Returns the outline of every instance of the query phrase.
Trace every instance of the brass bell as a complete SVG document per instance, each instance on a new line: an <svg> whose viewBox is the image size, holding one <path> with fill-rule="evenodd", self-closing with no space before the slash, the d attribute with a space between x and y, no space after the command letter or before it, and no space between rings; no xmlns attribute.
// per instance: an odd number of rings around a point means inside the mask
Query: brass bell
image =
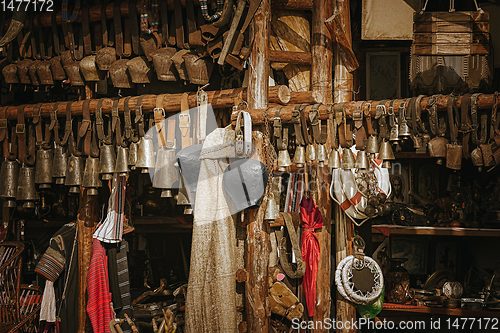
<svg viewBox="0 0 500 333"><path fill-rule="evenodd" d="M398 136L401 137L407 137L411 136L411 133L408 125L406 121L403 121L399 127Z"/></svg>
<svg viewBox="0 0 500 333"><path fill-rule="evenodd" d="M129 149L121 146L118 146L117 151L117 155L115 168L115 172L118 172L120 176L126 176L128 173L128 161Z"/></svg>
<svg viewBox="0 0 500 333"><path fill-rule="evenodd" d="M138 152L138 148L139 144L135 142L131 142L129 148L128 161L128 165L129 165L131 170L135 170L136 169L136 165Z"/></svg>
<svg viewBox="0 0 500 333"><path fill-rule="evenodd" d="M317 144L316 149L316 159L319 163L319 166L322 167L324 166L324 162L327 160L326 151L326 150L323 144Z"/></svg>
<svg viewBox="0 0 500 333"><path fill-rule="evenodd" d="M63 147L57 144L56 145L54 151L53 161L52 168L52 177L55 178L55 183L62 186L65 182L64 178L66 177L67 167L67 162L68 160L67 153Z"/></svg>
<svg viewBox="0 0 500 333"><path fill-rule="evenodd" d="M113 145L107 144L103 144L100 149L99 162L99 173L102 174L102 180L109 180L113 178L113 173L115 172L116 162L116 157Z"/></svg>
<svg viewBox="0 0 500 333"><path fill-rule="evenodd" d="M366 152L369 154L375 154L379 152L379 147L377 137L373 135L371 135L368 139L367 143Z"/></svg>
<svg viewBox="0 0 500 333"><path fill-rule="evenodd" d="M391 164L390 160L387 160L383 161L383 162L381 167L384 168L390 169L392 167Z"/></svg>
<svg viewBox="0 0 500 333"><path fill-rule="evenodd" d="M158 188L162 188L161 197L172 197L171 189L175 187L175 183L179 181L179 174L177 169L174 165L176 161L175 149L171 149L164 147L160 147L158 152L156 161L155 166L155 171L153 179L153 187Z"/></svg>
<svg viewBox="0 0 500 333"><path fill-rule="evenodd" d="M341 163L339 155L339 152L335 149L333 149L330 153L328 163L329 168L333 169L337 169L341 167Z"/></svg>
<svg viewBox="0 0 500 333"><path fill-rule="evenodd" d="M394 142L400 141L399 134L399 124L395 123L393 127L392 127L390 132L389 141Z"/></svg>
<svg viewBox="0 0 500 333"><path fill-rule="evenodd" d="M481 150L480 147L476 147L470 154L470 155L472 162L473 165L478 167L478 171L480 172L482 171L483 161L483 155Z"/></svg>
<svg viewBox="0 0 500 333"><path fill-rule="evenodd" d="M286 171L286 167L288 167L292 165L291 160L289 154L287 150L280 150L278 154L278 161L277 163L279 172L284 172Z"/></svg>
<svg viewBox="0 0 500 333"><path fill-rule="evenodd" d="M102 187L102 183L99 177L99 159L89 156L86 160L84 173L82 183L83 187L87 188L87 195L97 195L98 193L97 188Z"/></svg>
<svg viewBox="0 0 500 333"><path fill-rule="evenodd" d="M348 148L344 148L341 160L341 166L343 170L351 169L355 167L355 160L353 152Z"/></svg>
<svg viewBox="0 0 500 333"><path fill-rule="evenodd" d="M448 141L446 138L442 137L436 137L434 138L428 142L429 155L432 157L437 157L437 162L435 162L439 165L443 165L443 158L446 157L446 145L450 143Z"/></svg>
<svg viewBox="0 0 500 333"><path fill-rule="evenodd" d="M144 137L140 140L139 144L137 156L136 167L142 168L142 173L149 173L149 168L155 168L154 147L152 138Z"/></svg>
<svg viewBox="0 0 500 333"><path fill-rule="evenodd" d="M303 146L299 146L299 144L296 148L293 161L299 168L302 168L304 165L306 161L305 158L305 149Z"/></svg>
<svg viewBox="0 0 500 333"><path fill-rule="evenodd" d="M48 149L42 149L44 148L38 150L36 155L35 174L35 183L40 184L38 188L50 188L50 183L52 183L52 168L53 160L52 162L53 155L52 150Z"/></svg>
<svg viewBox="0 0 500 333"><path fill-rule="evenodd" d="M316 154L314 146L311 144L310 144L306 146L306 150L305 154L306 158L306 161L309 162L316 160Z"/></svg>
<svg viewBox="0 0 500 333"><path fill-rule="evenodd" d="M365 152L360 150L361 151L358 151L355 163L355 168L360 169L368 169L369 167L369 161Z"/></svg>
<svg viewBox="0 0 500 333"><path fill-rule="evenodd" d="M84 168L84 164L82 156L77 156L71 155L68 160L67 170L67 174L65 182L65 185L70 186L69 193L76 194L80 193L80 185L82 185L82 181Z"/></svg>
<svg viewBox="0 0 500 333"><path fill-rule="evenodd" d="M279 218L280 216L279 211L279 207L275 199L274 200L274 195L275 194L271 193L268 201L267 204L264 217L265 220L275 220Z"/></svg>
<svg viewBox="0 0 500 333"><path fill-rule="evenodd" d="M388 160L394 160L395 158L392 148L389 142L384 140L382 143L380 148L379 151L378 159L381 159L385 161Z"/></svg>
<svg viewBox="0 0 500 333"><path fill-rule="evenodd" d="M37 200L37 194L35 184L35 172L34 167L30 167L23 165L20 169L19 174L17 190L16 201L24 201L23 208L34 208L35 206L33 201Z"/></svg>
<svg viewBox="0 0 500 333"><path fill-rule="evenodd" d="M0 197L6 199L5 204L4 202L5 207L15 207L16 205L15 199L17 194L17 188L19 172L19 166L18 162L14 160L9 160L7 159L2 162L0 172L0 184L1 182L0 191Z"/></svg>

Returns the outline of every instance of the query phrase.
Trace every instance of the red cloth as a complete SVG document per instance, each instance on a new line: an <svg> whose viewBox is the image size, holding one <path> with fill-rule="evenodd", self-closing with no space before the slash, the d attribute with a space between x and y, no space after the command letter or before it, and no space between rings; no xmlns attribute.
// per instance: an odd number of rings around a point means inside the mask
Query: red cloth
<svg viewBox="0 0 500 333"><path fill-rule="evenodd" d="M89 270L87 276L87 280L88 300L87 309L94 333L109 333L109 322L113 319L113 315L110 303L112 302L111 294L109 290L109 281L107 267L107 258L104 249L99 240L93 238L93 252Z"/></svg>
<svg viewBox="0 0 500 333"><path fill-rule="evenodd" d="M303 229L301 251L303 259L306 264L306 270L303 279L303 285L308 313L310 317L314 317L316 289L316 283L320 251L319 242L314 230L323 227L323 219L321 214L314 202L312 198L307 199L304 196L300 205L300 213Z"/></svg>

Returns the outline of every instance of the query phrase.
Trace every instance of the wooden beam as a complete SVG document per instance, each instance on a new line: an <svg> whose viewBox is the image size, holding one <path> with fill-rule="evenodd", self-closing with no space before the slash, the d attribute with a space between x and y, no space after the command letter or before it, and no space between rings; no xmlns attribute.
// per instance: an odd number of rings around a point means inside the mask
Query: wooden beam
<svg viewBox="0 0 500 333"><path fill-rule="evenodd" d="M273 0L271 4L273 8L275 8L293 10L301 11L306 10L311 10L313 6L313 1L311 0Z"/></svg>
<svg viewBox="0 0 500 333"><path fill-rule="evenodd" d="M87 273L89 269L92 251L93 234L95 230L95 225L98 221L98 196L94 195L93 196L87 195L86 189L82 188L81 190L79 204L79 211L77 219L78 261L79 276L77 304L78 312L78 333L92 332L92 327L86 327L87 317L86 304L87 306Z"/></svg>
<svg viewBox="0 0 500 333"><path fill-rule="evenodd" d="M324 23L332 14L332 0L313 0L312 21L312 38L311 49L312 57L311 80L311 86L314 98L320 103L326 104L333 102L332 89L332 64L333 58L332 39L330 33Z"/></svg>
<svg viewBox="0 0 500 333"><path fill-rule="evenodd" d="M286 51L270 50L270 62L286 63L290 64L307 65L311 65L312 61L312 56L311 52L304 52Z"/></svg>
<svg viewBox="0 0 500 333"><path fill-rule="evenodd" d="M336 13L326 20L325 23L332 36L335 36L335 40L339 50L340 50L339 55L348 72L352 72L358 68L359 64L353 51L351 43L347 40L347 36L339 21L338 11Z"/></svg>

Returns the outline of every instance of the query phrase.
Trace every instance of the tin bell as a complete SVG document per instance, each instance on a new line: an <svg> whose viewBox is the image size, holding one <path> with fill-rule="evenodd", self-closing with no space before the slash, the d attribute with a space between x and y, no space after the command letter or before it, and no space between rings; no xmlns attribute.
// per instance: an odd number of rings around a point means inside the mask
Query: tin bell
<svg viewBox="0 0 500 333"><path fill-rule="evenodd" d="M411 136L410 128L409 127L406 121L407 120L404 120L399 127L398 132L399 132L398 135L400 137L406 138Z"/></svg>
<svg viewBox="0 0 500 333"><path fill-rule="evenodd" d="M448 141L446 138L442 137L436 137L434 138L428 142L428 147L430 156L433 157L437 157L437 162L435 162L439 165L443 165L443 158L446 157L446 145L450 143Z"/></svg>
<svg viewBox="0 0 500 333"><path fill-rule="evenodd" d="M375 154L379 152L379 147L377 139L377 137L373 135L371 135L368 139L367 144L366 151L370 156L374 156Z"/></svg>
<svg viewBox="0 0 500 333"><path fill-rule="evenodd" d="M384 140L379 150L378 160L379 159L383 159L382 168L391 168L391 163L390 161L395 159L393 151L391 146L389 142Z"/></svg>
<svg viewBox="0 0 500 333"><path fill-rule="evenodd" d="M37 200L37 194L35 186L35 172L34 167L29 167L24 165L20 168L18 182L16 200L24 202L23 204L23 208L34 208L35 206L34 201Z"/></svg>
<svg viewBox="0 0 500 333"><path fill-rule="evenodd" d="M128 167L129 153L129 149L121 146L118 146L117 151L117 156L116 160L115 171L118 172L119 176L124 176L128 175Z"/></svg>
<svg viewBox="0 0 500 333"><path fill-rule="evenodd" d="M54 151L53 161L52 168L52 177L55 178L55 183L59 185L63 185L65 183L65 179L67 171L67 162L68 160L67 153L63 147L57 144L56 145Z"/></svg>
<svg viewBox="0 0 500 333"><path fill-rule="evenodd" d="M138 148L139 144L135 142L131 142L129 147L128 162L128 164L130 168L130 170L134 170L136 169L136 165L138 154Z"/></svg>
<svg viewBox="0 0 500 333"><path fill-rule="evenodd" d="M348 148L344 148L341 160L341 165L342 169L346 170L351 169L355 167L355 160L353 152Z"/></svg>
<svg viewBox="0 0 500 333"><path fill-rule="evenodd" d="M39 188L50 188L50 184L52 183L52 173L53 157L53 153L51 149L44 149L42 148L37 151L36 157L35 172L35 183L39 184Z"/></svg>
<svg viewBox="0 0 500 333"><path fill-rule="evenodd" d="M184 213L185 215L192 214L193 212L192 204L189 196L188 191L185 185L184 179L181 172L181 177L180 175L181 181L181 186L179 187L179 191L177 197L177 205L186 206L184 209Z"/></svg>
<svg viewBox="0 0 500 333"><path fill-rule="evenodd" d="M172 193L171 189L174 188L174 184L179 181L179 176L178 171L174 164L175 164L176 160L175 149L171 149L164 147L160 147L157 156L155 167L155 172L153 180L153 187L158 188L162 188L161 197L172 197Z"/></svg>
<svg viewBox="0 0 500 333"><path fill-rule="evenodd" d="M149 168L155 168L155 159L154 155L155 155L153 142L152 138L144 137L140 140L138 149L136 167L142 168L142 173L149 173Z"/></svg>
<svg viewBox="0 0 500 333"><path fill-rule="evenodd" d="M397 142L401 141L399 137L399 124L395 123L394 126L393 125L390 132L389 141L392 142Z"/></svg>
<svg viewBox="0 0 500 333"><path fill-rule="evenodd" d="M298 165L297 166L297 167L302 168L304 165L306 161L305 158L305 148L302 146L298 145L295 150L293 162Z"/></svg>
<svg viewBox="0 0 500 333"><path fill-rule="evenodd" d="M305 156L307 162L311 162L315 160L316 160L316 152L314 146L311 144L310 144L306 146Z"/></svg>
<svg viewBox="0 0 500 333"><path fill-rule="evenodd" d="M323 167L325 163L324 163L327 159L326 152L325 148L323 144L317 144L316 149L316 159L319 163L319 167Z"/></svg>
<svg viewBox="0 0 500 333"><path fill-rule="evenodd" d="M86 160L84 173L82 183L83 187L87 188L87 195L97 195L98 193L97 188L102 187L102 183L99 177L99 159L89 156Z"/></svg>
<svg viewBox="0 0 500 333"><path fill-rule="evenodd" d="M330 153L328 163L329 168L333 169L337 169L341 167L341 163L339 155L339 152L335 149L333 149Z"/></svg>
<svg viewBox="0 0 500 333"><path fill-rule="evenodd" d="M278 171L283 172L287 171L286 170L286 167L288 167L292 165L291 160L289 154L287 150L279 150L278 157Z"/></svg>
<svg viewBox="0 0 500 333"><path fill-rule="evenodd" d="M115 169L116 163L116 158L115 151L113 146L109 144L104 144L100 147L99 164L99 172L102 176L102 180L109 180L113 178L113 173L117 170Z"/></svg>
<svg viewBox="0 0 500 333"><path fill-rule="evenodd" d="M368 169L369 167L369 161L365 152L360 150L361 151L358 151L355 163L355 168L360 169Z"/></svg>
<svg viewBox="0 0 500 333"><path fill-rule="evenodd" d="M65 182L65 185L70 186L69 193L75 194L80 193L80 185L82 185L82 181L84 169L83 157L79 156L71 155L68 160L67 170L67 174Z"/></svg>
<svg viewBox="0 0 500 333"><path fill-rule="evenodd" d="M455 170L459 170L461 169L462 157L462 146L457 144L447 144L446 147L446 167Z"/></svg>
<svg viewBox="0 0 500 333"><path fill-rule="evenodd" d="M2 162L0 170L0 197L5 199L4 206L12 208L16 206L15 199L17 195L17 188L19 173L19 166L18 162L14 160L9 160L7 159Z"/></svg>
<svg viewBox="0 0 500 333"><path fill-rule="evenodd" d="M280 217L278 204L274 198L274 194L272 193L271 193L268 201L267 204L264 217L265 220L275 220L279 218Z"/></svg>
<svg viewBox="0 0 500 333"><path fill-rule="evenodd" d="M482 171L483 161L483 156L480 147L476 147L471 153L470 155L472 162L473 165L477 167L478 167L478 171L480 172Z"/></svg>

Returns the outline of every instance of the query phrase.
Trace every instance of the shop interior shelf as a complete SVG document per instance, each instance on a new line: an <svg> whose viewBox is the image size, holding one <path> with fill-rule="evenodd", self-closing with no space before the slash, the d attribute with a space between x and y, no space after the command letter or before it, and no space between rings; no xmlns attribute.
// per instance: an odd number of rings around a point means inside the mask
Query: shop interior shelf
<svg viewBox="0 0 500 333"><path fill-rule="evenodd" d="M453 227L434 227L412 226L384 225L372 225L372 232L375 234L382 234L387 235L391 234L408 235L425 235L448 236L465 236L488 237L500 237L500 229L471 228Z"/></svg>

